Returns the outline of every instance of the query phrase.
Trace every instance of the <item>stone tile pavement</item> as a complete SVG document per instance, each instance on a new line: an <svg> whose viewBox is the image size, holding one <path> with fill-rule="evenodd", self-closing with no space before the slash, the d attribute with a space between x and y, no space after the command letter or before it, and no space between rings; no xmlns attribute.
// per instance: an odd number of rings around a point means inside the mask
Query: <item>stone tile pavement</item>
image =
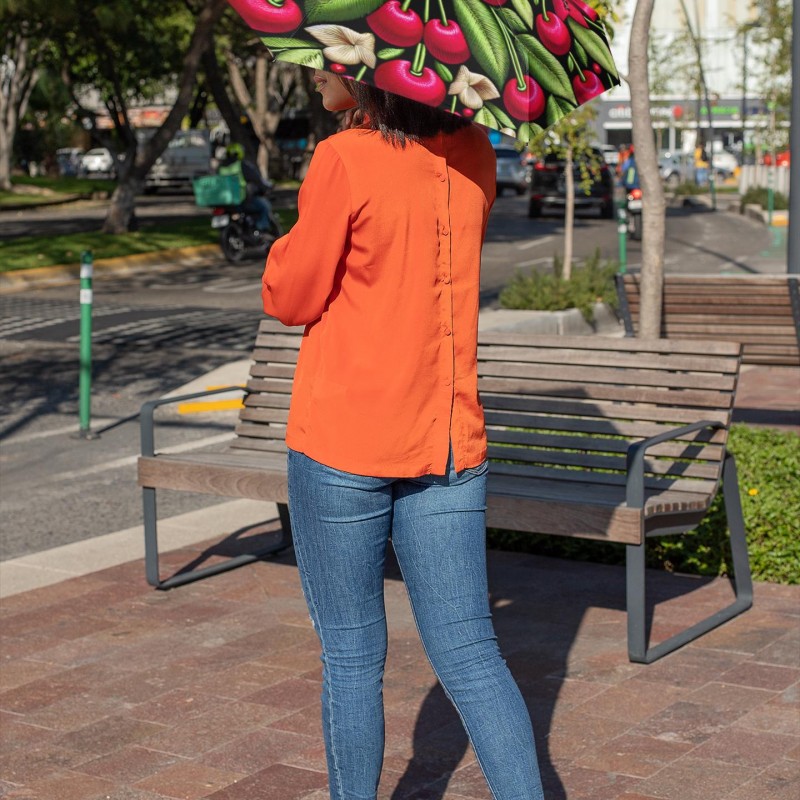
<svg viewBox="0 0 800 800"><path fill-rule="evenodd" d="M4 598L1 605L0 692L0 797L51 800L162 800L166 798L229 800L322 800L328 796L318 710L321 674L316 639L305 610L291 552L164 593L146 586L140 559ZM500 642L533 716L548 800L796 800L800 795L800 588L757 583L753 609L650 667L628 663L625 645L624 572L622 568L492 551L489 558L493 605ZM385 683L387 750L379 797L383 800L485 800L490 797L457 717L437 685L420 648L398 569L390 562L385 583L391 643ZM661 638L731 598L728 582L652 573L648 583L655 602L653 636ZM230 547L217 539L171 551L161 565L169 573L197 559L213 561Z"/></svg>

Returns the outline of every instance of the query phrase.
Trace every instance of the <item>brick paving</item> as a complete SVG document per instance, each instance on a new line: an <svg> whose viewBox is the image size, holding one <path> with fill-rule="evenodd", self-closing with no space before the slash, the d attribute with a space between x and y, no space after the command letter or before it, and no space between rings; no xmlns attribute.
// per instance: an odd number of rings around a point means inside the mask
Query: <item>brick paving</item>
<svg viewBox="0 0 800 800"><path fill-rule="evenodd" d="M318 709L321 676L316 639L307 616L292 555L287 554L164 593L145 585L141 560L4 599L0 608L3 636L0 678L0 797L51 800L196 800L323 800L328 796ZM796 800L800 794L800 588L758 583L752 610L650 667L628 663L625 644L624 575L623 568L491 551L489 560L493 607L502 648L527 700L534 721L548 800ZM489 795L465 735L424 658L396 566L389 563L386 586L391 642L385 684L387 744L380 800L487 800ZM657 639L731 598L729 583L654 573L648 576L655 606L653 632ZM204 555L203 544L167 554L163 568L172 571Z"/></svg>

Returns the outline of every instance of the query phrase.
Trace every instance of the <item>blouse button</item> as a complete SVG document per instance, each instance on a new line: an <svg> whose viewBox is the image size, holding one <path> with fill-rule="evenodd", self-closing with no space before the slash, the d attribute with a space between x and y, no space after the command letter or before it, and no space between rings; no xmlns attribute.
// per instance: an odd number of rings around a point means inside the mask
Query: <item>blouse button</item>
<svg viewBox="0 0 800 800"><path fill-rule="evenodd" d="M451 283L451 278L447 275L442 275L441 280L442 283L447 285Z"/></svg>
<svg viewBox="0 0 800 800"><path fill-rule="evenodd" d="M449 235L449 229L447 225L443 225L441 228L441 234L445 236Z"/></svg>
<svg viewBox="0 0 800 800"><path fill-rule="evenodd" d="M442 327L443 332L445 336L450 336L451 334L451 329L445 323Z"/></svg>

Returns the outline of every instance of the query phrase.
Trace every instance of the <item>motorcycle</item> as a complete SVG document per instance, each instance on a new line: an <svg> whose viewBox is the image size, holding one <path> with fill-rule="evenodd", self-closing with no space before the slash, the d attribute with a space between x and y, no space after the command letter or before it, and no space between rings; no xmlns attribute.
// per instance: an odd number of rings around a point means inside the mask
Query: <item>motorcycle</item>
<svg viewBox="0 0 800 800"><path fill-rule="evenodd" d="M628 191L626 197L626 212L628 232L632 240L641 240L642 236L642 192L640 188L633 188Z"/></svg>
<svg viewBox="0 0 800 800"><path fill-rule="evenodd" d="M240 205L213 206L211 220L211 227L220 231L220 246L227 260L232 263L239 263L247 256L254 258L266 256L273 242L283 234L281 223L270 206L268 227L266 231L257 229L254 215L246 210Z"/></svg>

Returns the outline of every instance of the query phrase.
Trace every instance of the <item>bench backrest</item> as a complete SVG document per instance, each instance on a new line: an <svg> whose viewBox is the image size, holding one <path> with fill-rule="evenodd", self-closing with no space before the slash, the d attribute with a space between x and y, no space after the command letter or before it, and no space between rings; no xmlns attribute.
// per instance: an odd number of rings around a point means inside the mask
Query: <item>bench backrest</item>
<svg viewBox="0 0 800 800"><path fill-rule="evenodd" d="M662 335L669 339L712 340L728 340L744 344L743 363L782 365L800 365L800 299L797 276L742 275L738 276L680 275L665 275L662 308ZM637 273L617 277L618 292L629 336L638 331L640 303L640 277Z"/></svg>
<svg viewBox="0 0 800 800"><path fill-rule="evenodd" d="M625 485L626 451L630 443L703 419L730 424L738 372L741 346L735 343L702 343L590 337L544 337L522 334L485 332L480 334L478 360L480 398L484 407L493 475L573 481L584 484L616 485ZM646 487L714 494L720 475L728 429L695 433L677 441L654 445L646 461Z"/></svg>
<svg viewBox="0 0 800 800"><path fill-rule="evenodd" d="M287 328L276 320L265 319L260 322L255 347L251 355L253 361L246 387L248 392L235 429L236 437L232 443L233 447L251 450L278 452L286 452L285 435L294 373L303 332L303 327Z"/></svg>
<svg viewBox="0 0 800 800"><path fill-rule="evenodd" d="M544 337L504 332L481 332L479 339L479 387L485 412L493 474L624 485L626 449L630 443L702 419L730 423L739 365L741 345L733 343L702 343L590 337ZM295 367L303 329L288 329L271 319L260 322L244 407L240 413L233 446L249 450L285 452L284 440ZM698 432L681 441L656 445L647 461L648 486L713 494L719 480L728 430Z"/></svg>

